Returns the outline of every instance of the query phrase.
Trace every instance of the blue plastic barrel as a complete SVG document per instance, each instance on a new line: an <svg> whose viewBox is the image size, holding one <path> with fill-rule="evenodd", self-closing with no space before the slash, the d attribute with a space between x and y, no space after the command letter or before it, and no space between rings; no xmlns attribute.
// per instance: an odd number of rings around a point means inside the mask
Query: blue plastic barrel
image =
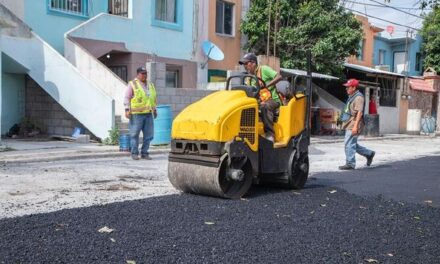
<svg viewBox="0 0 440 264"><path fill-rule="evenodd" d="M128 134L122 134L124 135L120 135L119 140L119 151L124 152L130 152L130 135Z"/></svg>
<svg viewBox="0 0 440 264"><path fill-rule="evenodd" d="M170 143L171 139L172 114L171 107L168 105L161 105L157 106L157 117L154 121L154 138L152 142L150 143L153 145L165 145Z"/></svg>
<svg viewBox="0 0 440 264"><path fill-rule="evenodd" d="M422 118L421 121L422 132L427 133L434 133L435 131L436 125L436 121L434 117L424 117L426 118Z"/></svg>

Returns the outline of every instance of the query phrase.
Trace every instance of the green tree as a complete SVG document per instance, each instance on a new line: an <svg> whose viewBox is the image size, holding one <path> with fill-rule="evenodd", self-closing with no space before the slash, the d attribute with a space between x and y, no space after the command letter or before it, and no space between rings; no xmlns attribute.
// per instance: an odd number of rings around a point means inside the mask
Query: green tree
<svg viewBox="0 0 440 264"><path fill-rule="evenodd" d="M276 56L280 57L282 67L291 68L306 69L306 59L304 50L310 49L312 53L312 60L313 70L322 73L337 75L341 75L344 61L350 55L356 54L362 35L361 24L357 21L352 13L347 13L344 8L338 5L339 0L280 0L276 1L266 0L252 0L250 9L241 25L241 32L248 36L248 43L244 48L259 54L266 54L269 13L271 18L270 35L270 51L273 51L274 39L276 39Z"/></svg>
<svg viewBox="0 0 440 264"><path fill-rule="evenodd" d="M424 56L424 68L430 67L434 68L438 72L440 72L440 7L434 7L432 11L427 15L423 23L422 31L420 33L423 38L423 42L422 49Z"/></svg>

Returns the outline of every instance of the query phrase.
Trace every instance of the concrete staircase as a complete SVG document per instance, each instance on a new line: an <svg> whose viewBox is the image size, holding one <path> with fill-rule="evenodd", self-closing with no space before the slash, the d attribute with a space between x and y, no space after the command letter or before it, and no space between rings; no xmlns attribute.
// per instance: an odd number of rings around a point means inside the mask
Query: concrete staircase
<svg viewBox="0 0 440 264"><path fill-rule="evenodd" d="M99 85L73 65L36 34L23 22L5 7L0 3L0 24L1 28L0 35L0 51L8 56L24 68L27 69L27 74L44 90L68 112L96 136L100 138L106 138L110 129L114 126L115 106L115 100Z"/></svg>

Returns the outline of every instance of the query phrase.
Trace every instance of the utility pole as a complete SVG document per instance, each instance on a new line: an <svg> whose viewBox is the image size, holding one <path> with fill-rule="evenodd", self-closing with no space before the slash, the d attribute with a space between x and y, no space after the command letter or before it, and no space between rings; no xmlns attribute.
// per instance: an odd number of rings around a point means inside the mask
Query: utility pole
<svg viewBox="0 0 440 264"><path fill-rule="evenodd" d="M408 45L409 29L406 30L405 47L405 57L404 62L405 60L404 69L405 74L404 83L404 87L403 91L405 95L408 91L408 57Z"/></svg>
<svg viewBox="0 0 440 264"><path fill-rule="evenodd" d="M270 0L268 0L269 4L269 13L268 24L267 41L267 48L266 55L269 56L270 48L270 39L271 23L271 6L272 1Z"/></svg>
<svg viewBox="0 0 440 264"><path fill-rule="evenodd" d="M276 12L275 11L274 28L274 35L273 52L273 56L276 56L276 50L277 40L278 22L279 10L279 6L278 4L279 0L276 0L276 4L275 8Z"/></svg>

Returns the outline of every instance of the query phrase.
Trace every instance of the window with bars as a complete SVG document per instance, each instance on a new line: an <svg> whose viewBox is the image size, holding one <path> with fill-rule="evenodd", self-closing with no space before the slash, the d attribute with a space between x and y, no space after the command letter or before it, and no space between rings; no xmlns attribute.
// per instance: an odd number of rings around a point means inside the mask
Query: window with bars
<svg viewBox="0 0 440 264"><path fill-rule="evenodd" d="M232 3L227 2L219 0L217 0L216 5L216 33L228 35L233 35L233 17L234 4Z"/></svg>
<svg viewBox="0 0 440 264"><path fill-rule="evenodd" d="M178 88L182 86L181 83L181 71L180 67L179 67L170 66L166 68L166 87L171 88Z"/></svg>
<svg viewBox="0 0 440 264"><path fill-rule="evenodd" d="M123 65L124 66L109 66L109 69L114 73L121 79L126 82L127 82L127 66Z"/></svg>
<svg viewBox="0 0 440 264"><path fill-rule="evenodd" d="M109 14L117 15L119 16L128 17L128 7L129 5L128 0L109 0L108 3Z"/></svg>
<svg viewBox="0 0 440 264"><path fill-rule="evenodd" d="M88 0L50 0L48 5L49 11L61 13L71 15L82 16L87 17L88 15Z"/></svg>

